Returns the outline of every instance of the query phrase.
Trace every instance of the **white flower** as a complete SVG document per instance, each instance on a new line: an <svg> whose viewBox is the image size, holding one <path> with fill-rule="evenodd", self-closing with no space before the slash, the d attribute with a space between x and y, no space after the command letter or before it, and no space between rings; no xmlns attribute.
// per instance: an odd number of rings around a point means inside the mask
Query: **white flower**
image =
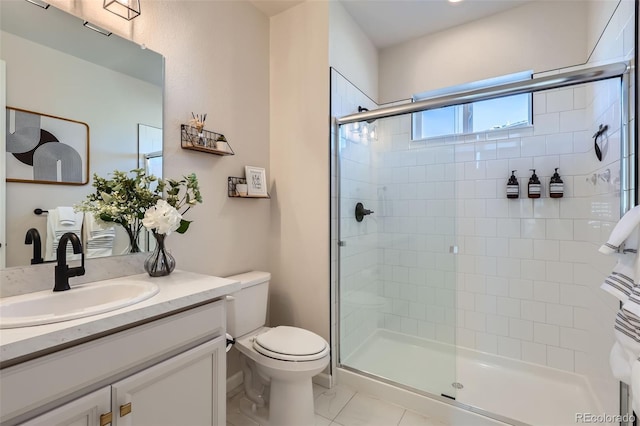
<svg viewBox="0 0 640 426"><path fill-rule="evenodd" d="M158 233L168 235L179 228L182 218L179 212L172 206L162 199L159 199L155 206L151 207L146 211L142 222L145 227L150 230L154 230Z"/></svg>

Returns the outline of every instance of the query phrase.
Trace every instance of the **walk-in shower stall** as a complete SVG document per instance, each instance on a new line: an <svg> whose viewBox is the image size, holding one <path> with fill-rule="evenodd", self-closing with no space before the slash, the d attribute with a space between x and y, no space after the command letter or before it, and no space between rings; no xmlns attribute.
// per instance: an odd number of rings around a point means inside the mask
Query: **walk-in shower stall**
<svg viewBox="0 0 640 426"><path fill-rule="evenodd" d="M629 68L626 62L533 78L527 81L379 108L337 71L331 70L333 111L344 111L336 120L333 139L334 203L335 341L338 368L510 424L553 425L575 424L577 413L620 414L621 387L609 370L608 354L613 342L613 322L619 301L598 288L616 261L597 251L632 200L635 162L629 131ZM501 98L523 93L532 107L527 121L490 130L418 139L415 132L423 111ZM540 198L528 198L528 185L534 169L541 186ZM550 197L550 181L556 170L562 182L562 197ZM512 173L519 183L519 198L507 198L507 184ZM608 128L594 139L601 125Z"/></svg>

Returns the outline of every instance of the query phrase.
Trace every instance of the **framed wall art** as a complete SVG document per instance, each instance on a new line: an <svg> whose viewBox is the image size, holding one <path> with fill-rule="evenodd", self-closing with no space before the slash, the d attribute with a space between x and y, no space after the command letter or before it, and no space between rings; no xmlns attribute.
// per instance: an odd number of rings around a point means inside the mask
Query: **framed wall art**
<svg viewBox="0 0 640 426"><path fill-rule="evenodd" d="M251 166L245 166L245 173L247 185L248 185L247 194L248 197L261 197L265 198L269 197L267 192L267 188L266 173L264 168L262 168Z"/></svg>
<svg viewBox="0 0 640 426"><path fill-rule="evenodd" d="M20 109L11 107L6 107L6 182L16 182L73 185L86 185L89 181L89 126L83 122Z"/></svg>

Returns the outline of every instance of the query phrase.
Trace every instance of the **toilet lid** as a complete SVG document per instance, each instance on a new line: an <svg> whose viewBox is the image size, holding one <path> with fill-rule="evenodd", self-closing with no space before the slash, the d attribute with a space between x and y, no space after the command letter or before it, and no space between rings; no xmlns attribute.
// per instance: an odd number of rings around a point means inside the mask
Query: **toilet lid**
<svg viewBox="0 0 640 426"><path fill-rule="evenodd" d="M323 338L310 331L300 328L285 326L279 326L257 336L254 342L254 348L262 354L276 359L285 360L304 361L320 359L328 353L328 344Z"/></svg>

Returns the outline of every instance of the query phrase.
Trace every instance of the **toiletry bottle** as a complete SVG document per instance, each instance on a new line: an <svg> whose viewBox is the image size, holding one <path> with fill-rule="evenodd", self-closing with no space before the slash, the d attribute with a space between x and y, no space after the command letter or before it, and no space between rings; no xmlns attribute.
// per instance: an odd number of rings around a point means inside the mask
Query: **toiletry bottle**
<svg viewBox="0 0 640 426"><path fill-rule="evenodd" d="M513 170L511 176L508 181L506 190L507 198L513 198L511 199L519 198L519 184L517 179L514 174L516 170Z"/></svg>
<svg viewBox="0 0 640 426"><path fill-rule="evenodd" d="M541 194L541 184L539 179L535 172L535 169L530 169L533 173L529 180L528 187L528 197L531 198L540 198Z"/></svg>
<svg viewBox="0 0 640 426"><path fill-rule="evenodd" d="M559 169L555 167L555 174L551 177L549 187L549 194L551 198L562 198L564 191L564 185L563 181L557 171Z"/></svg>

